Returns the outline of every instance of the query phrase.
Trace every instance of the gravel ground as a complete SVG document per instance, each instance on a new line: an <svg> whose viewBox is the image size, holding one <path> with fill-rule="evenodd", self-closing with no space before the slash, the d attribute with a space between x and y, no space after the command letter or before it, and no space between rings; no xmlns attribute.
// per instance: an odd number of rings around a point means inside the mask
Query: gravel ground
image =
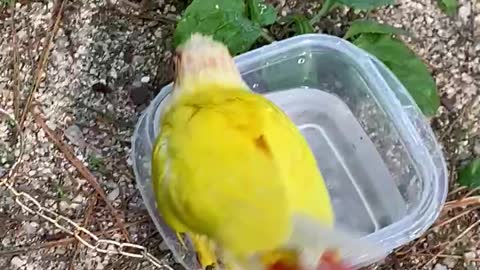
<svg viewBox="0 0 480 270"><path fill-rule="evenodd" d="M18 191L26 191L46 206L76 221L102 237L124 241L126 234L114 217L121 217L131 242L147 245L155 256L172 263L170 256L162 249L161 240L149 218L136 189L130 159L130 140L137 117L160 88L171 80L171 34L178 11L184 8L183 3L166 1L152 2L144 6L145 10L140 14L133 3L110 1L89 1L76 0L63 2L31 1L19 1L14 8L15 16L12 24L12 9L0 11L0 106L15 114L13 94L19 88L20 104L26 104L27 96L35 84L37 63L41 57L57 18L59 28L52 42L48 60L33 96L34 112L29 114L25 122L26 157L17 174L15 186ZM474 156L480 156L480 108L478 100L480 81L480 3L462 0L458 16L450 19L439 10L434 1L398 0L395 7L375 12L368 16L405 28L415 34L416 39L408 41L414 50L430 65L442 95L442 109L431 122L443 144L451 175L453 189L456 169ZM0 189L0 269L153 269L151 265L140 260L100 254L89 250L61 231L20 209L5 189ZM442 252L442 244L455 239L462 231L478 220L478 212L475 210L457 220L435 228L411 245L400 249L382 263L371 268L392 269L418 268L439 253L438 259L427 267L437 270L454 269L479 269L476 261L480 256L477 226ZM0 151L1 175L5 173L18 151L14 151L12 143ZM107 202L93 190L91 183L94 178L104 189ZM455 210L444 213L441 219L446 220L459 212ZM78 169L85 165L92 174L88 178ZM452 192L451 199L462 196L465 192ZM12 41L12 25L15 25L16 45ZM333 32L342 30L343 25L334 25ZM65 144L61 147L54 143L55 138ZM73 158L64 153L69 149L73 151ZM9 126L2 123L0 134ZM55 16L62 7L64 16ZM18 61L13 57L17 46ZM283 11L291 10L288 4Z"/></svg>

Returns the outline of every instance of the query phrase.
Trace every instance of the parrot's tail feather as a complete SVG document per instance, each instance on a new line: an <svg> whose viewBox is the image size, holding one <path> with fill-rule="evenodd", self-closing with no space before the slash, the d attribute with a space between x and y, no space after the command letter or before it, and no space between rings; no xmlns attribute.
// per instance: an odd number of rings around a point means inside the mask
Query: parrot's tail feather
<svg viewBox="0 0 480 270"><path fill-rule="evenodd" d="M355 258L363 256L365 254L370 254L376 257L382 257L386 255L385 250L381 247L361 238L361 236L337 228L333 229L319 223L312 219L302 215L295 216L294 230L291 239L289 240L289 244L299 247L304 248L304 253L308 258L304 259L309 262L309 266L318 262L318 258L313 258L320 255L325 251L331 250L335 251L336 255L342 258L342 260L346 258Z"/></svg>

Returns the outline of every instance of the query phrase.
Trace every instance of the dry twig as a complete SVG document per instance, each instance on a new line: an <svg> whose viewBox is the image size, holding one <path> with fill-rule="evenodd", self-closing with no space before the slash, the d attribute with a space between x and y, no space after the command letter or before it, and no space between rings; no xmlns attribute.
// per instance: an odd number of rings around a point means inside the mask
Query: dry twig
<svg viewBox="0 0 480 270"><path fill-rule="evenodd" d="M480 191L480 187L477 187L472 189L463 196L462 195L462 199L465 199L469 197L475 193L479 191Z"/></svg>
<svg viewBox="0 0 480 270"><path fill-rule="evenodd" d="M95 194L90 201L86 211L84 225L83 223L83 227L88 228L89 224L90 224L91 218L93 211L95 204L96 206L97 200L97 195ZM70 270L74 270L74 262L77 256L78 252L78 247L79 243L77 240L74 245L74 251L71 259L69 268ZM80 233L80 238L83 234L84 233Z"/></svg>
<svg viewBox="0 0 480 270"><path fill-rule="evenodd" d="M113 216L116 221L117 225L121 228L122 233L127 241L130 242L128 231L125 228L122 219L118 216L117 211L112 205L108 199L102 187L98 182L96 178L80 160L75 156L73 151L59 138L57 134L48 127L43 119L39 113L34 113L34 118L37 124L44 130L48 137L58 148L64 155L65 157L78 171L89 183L100 197L106 204Z"/></svg>
<svg viewBox="0 0 480 270"><path fill-rule="evenodd" d="M72 237L68 237L70 238L66 238L58 240L47 242L40 245L32 246L25 247L12 250L4 250L0 251L0 257L5 256L13 256L23 254L29 252L36 251L42 249L46 249L55 247L68 245L76 241L76 238Z"/></svg>
<svg viewBox="0 0 480 270"><path fill-rule="evenodd" d="M424 235L428 234L428 233L436 228L447 225L448 224L470 213L475 210L480 209L480 205L476 207L472 208L462 212L446 220L442 221L437 221ZM411 244L409 248L405 251L397 251L395 255L402 256L410 255L412 250L421 242L421 237ZM417 254L423 252L428 251L435 248L441 247L447 244L448 243L443 243L437 245L433 247L426 248L416 252L413 253Z"/></svg>
<svg viewBox="0 0 480 270"><path fill-rule="evenodd" d="M468 188L464 186L461 186L449 192L447 196L451 196L458 193L459 192L464 190Z"/></svg>
<svg viewBox="0 0 480 270"><path fill-rule="evenodd" d="M469 197L457 200L450 201L445 203L444 207L444 211L447 210L460 207L466 207L471 205L480 204L480 196L472 196L470 197Z"/></svg>
<svg viewBox="0 0 480 270"><path fill-rule="evenodd" d="M471 225L456 237L453 241L446 243L447 244L426 263L421 267L418 269L423 269L424 267L429 265L433 262L443 253L444 253L447 248L453 245L457 242L469 232L471 231L480 224L480 220L477 220L476 222Z"/></svg>
<svg viewBox="0 0 480 270"><path fill-rule="evenodd" d="M14 80L13 95L14 116L17 120L20 115L20 103L19 105L21 84L19 77L19 56L18 51L17 36L15 22L15 5L12 5L11 10L11 24L12 36L13 58L13 82Z"/></svg>
<svg viewBox="0 0 480 270"><path fill-rule="evenodd" d="M437 221L437 222L432 229L443 226L452 222L474 211L480 209L480 206L476 206L476 207L471 208L461 212L458 214L444 221Z"/></svg>
<svg viewBox="0 0 480 270"><path fill-rule="evenodd" d="M465 258L464 257L459 255L444 254L441 254L437 255L437 258L448 258L461 259L465 260ZM415 256L432 256L432 254L426 253L416 253L412 255ZM475 262L480 262L480 259L478 258L471 258L473 259L468 259L468 261Z"/></svg>
<svg viewBox="0 0 480 270"><path fill-rule="evenodd" d="M34 93L38 90L43 74L43 70L47 63L51 46L52 48L54 38L55 38L58 31L65 4L66 0L57 0L57 6L59 3L58 12L52 15L52 20L55 18L54 24L49 33L49 36L46 40L43 49L42 55L38 63L35 76L34 82L31 90L28 96L20 119L19 123L21 131L23 129L25 120L31 108L31 104L33 100Z"/></svg>

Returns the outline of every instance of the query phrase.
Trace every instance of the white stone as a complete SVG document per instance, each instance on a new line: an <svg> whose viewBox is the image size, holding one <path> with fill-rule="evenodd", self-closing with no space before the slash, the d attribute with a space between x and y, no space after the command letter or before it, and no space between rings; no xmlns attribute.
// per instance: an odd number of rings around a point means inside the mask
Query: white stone
<svg viewBox="0 0 480 270"><path fill-rule="evenodd" d="M83 134L80 128L76 125L71 125L66 129L64 133L68 140L72 143L78 146L82 146L85 144Z"/></svg>
<svg viewBox="0 0 480 270"><path fill-rule="evenodd" d="M448 257L444 259L443 262L449 269L452 269L457 264L458 260L456 258Z"/></svg>
<svg viewBox="0 0 480 270"><path fill-rule="evenodd" d="M471 252L466 252L464 255L465 260L468 261L472 260L476 258L476 253L473 251L469 251Z"/></svg>
<svg viewBox="0 0 480 270"><path fill-rule="evenodd" d="M13 257L11 261L10 262L10 263L13 267L14 269L18 269L22 267L22 266L26 264L26 260L23 259L17 256Z"/></svg>
<svg viewBox="0 0 480 270"><path fill-rule="evenodd" d="M148 83L150 81L150 77L149 76L145 76L141 78L141 82L144 83Z"/></svg>
<svg viewBox="0 0 480 270"><path fill-rule="evenodd" d="M438 263L434 266L433 270L448 270L447 266L446 266L442 264Z"/></svg>
<svg viewBox="0 0 480 270"><path fill-rule="evenodd" d="M60 211L64 212L65 211L69 209L70 207L70 206L67 202L63 201L60 201L59 206Z"/></svg>
<svg viewBox="0 0 480 270"><path fill-rule="evenodd" d="M26 233L31 235L36 233L39 226L39 224L35 222L27 222L23 225L23 229L27 232Z"/></svg>
<svg viewBox="0 0 480 270"><path fill-rule="evenodd" d="M458 15L463 22L467 22L469 17L471 14L471 5L469 3L465 3L467 4L461 6L458 11Z"/></svg>
<svg viewBox="0 0 480 270"><path fill-rule="evenodd" d="M113 201L119 196L120 192L118 187L114 188L107 196L107 198L111 201Z"/></svg>

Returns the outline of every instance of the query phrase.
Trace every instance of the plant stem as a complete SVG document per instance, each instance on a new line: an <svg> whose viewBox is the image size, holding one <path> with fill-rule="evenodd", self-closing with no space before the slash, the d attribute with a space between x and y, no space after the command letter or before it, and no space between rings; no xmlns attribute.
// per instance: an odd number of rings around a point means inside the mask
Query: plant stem
<svg viewBox="0 0 480 270"><path fill-rule="evenodd" d="M327 14L331 8L335 3L335 0L325 0L320 11L312 18L310 22L311 22L312 25L319 22L321 18Z"/></svg>
<svg viewBox="0 0 480 270"><path fill-rule="evenodd" d="M262 29L262 38L266 40L267 42L271 43L275 42L275 38L271 36L269 32L265 29Z"/></svg>

